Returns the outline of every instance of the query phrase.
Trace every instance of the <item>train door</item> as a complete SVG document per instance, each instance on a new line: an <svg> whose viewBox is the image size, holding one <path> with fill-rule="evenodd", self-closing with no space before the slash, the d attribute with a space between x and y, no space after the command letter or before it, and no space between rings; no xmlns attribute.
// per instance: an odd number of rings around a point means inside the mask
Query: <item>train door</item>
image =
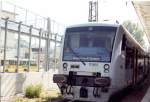
<svg viewBox="0 0 150 102"><path fill-rule="evenodd" d="M146 61L147 63L147 58L145 54L144 57L144 67L143 71L144 77L146 76L147 72L147 65Z"/></svg>
<svg viewBox="0 0 150 102"><path fill-rule="evenodd" d="M146 75L150 74L148 73L149 71L149 56L147 54L147 58L145 59L147 59L146 64Z"/></svg>
<svg viewBox="0 0 150 102"><path fill-rule="evenodd" d="M144 58L144 76L147 77L148 73L148 55L145 55Z"/></svg>
<svg viewBox="0 0 150 102"><path fill-rule="evenodd" d="M137 79L138 82L142 81L144 74L144 55L141 53L139 53L138 58L137 68L138 72L137 71L138 74L138 78L137 76L138 80Z"/></svg>
<svg viewBox="0 0 150 102"><path fill-rule="evenodd" d="M138 71L138 67L137 69L138 65L137 66L138 62L138 50L136 49L134 49L134 65L133 70L132 81L133 85L135 85L137 81Z"/></svg>
<svg viewBox="0 0 150 102"><path fill-rule="evenodd" d="M150 56L148 54L148 62L147 62L148 64L147 67L148 65L147 72L149 75L150 67Z"/></svg>
<svg viewBox="0 0 150 102"><path fill-rule="evenodd" d="M135 60L134 55L135 51L134 53L134 48L127 46L126 49L126 56L125 69L125 76L127 85L131 85L133 81L133 74L134 64Z"/></svg>
<svg viewBox="0 0 150 102"><path fill-rule="evenodd" d="M134 72L135 60L135 51L134 46L133 48L128 40L127 40L125 35L123 35L123 40L122 38L123 41L122 46L122 50L126 51L125 52L125 70L124 71L125 75L125 79L126 85L128 85L132 84L133 80L133 72L134 74L133 70Z"/></svg>

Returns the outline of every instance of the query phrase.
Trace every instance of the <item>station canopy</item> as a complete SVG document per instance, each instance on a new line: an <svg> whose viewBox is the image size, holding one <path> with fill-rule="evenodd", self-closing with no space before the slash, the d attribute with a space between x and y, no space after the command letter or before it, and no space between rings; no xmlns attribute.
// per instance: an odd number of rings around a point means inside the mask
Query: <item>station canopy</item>
<svg viewBox="0 0 150 102"><path fill-rule="evenodd" d="M150 1L144 1L140 0L142 1L134 1L132 2L137 14L138 15L140 20L147 35L147 36L150 43Z"/></svg>

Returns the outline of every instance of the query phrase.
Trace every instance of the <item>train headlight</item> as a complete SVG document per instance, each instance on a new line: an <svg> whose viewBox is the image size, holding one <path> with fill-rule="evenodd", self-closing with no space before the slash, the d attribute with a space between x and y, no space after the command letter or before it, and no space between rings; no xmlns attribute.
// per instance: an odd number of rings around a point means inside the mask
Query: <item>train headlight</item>
<svg viewBox="0 0 150 102"><path fill-rule="evenodd" d="M105 64L104 67L104 72L107 73L109 72L109 68L110 68L109 64Z"/></svg>
<svg viewBox="0 0 150 102"><path fill-rule="evenodd" d="M67 71L68 64L67 63L63 63L63 70L66 71Z"/></svg>

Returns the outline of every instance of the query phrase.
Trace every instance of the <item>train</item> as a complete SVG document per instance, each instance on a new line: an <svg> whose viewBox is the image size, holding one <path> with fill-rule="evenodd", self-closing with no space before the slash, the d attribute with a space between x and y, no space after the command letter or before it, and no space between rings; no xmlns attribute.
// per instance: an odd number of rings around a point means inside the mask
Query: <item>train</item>
<svg viewBox="0 0 150 102"><path fill-rule="evenodd" d="M110 98L112 96L116 93L130 86L134 87L138 84L143 82L144 79L148 76L149 70L150 59L149 54L132 36L124 26L120 24L114 24L92 23L88 23L86 24L81 24L70 26L66 28L62 46L61 61L60 67L58 70L58 74L53 74L53 82L57 84L64 99L72 100L73 101L77 100L85 102L87 101L94 102L107 102Z"/></svg>

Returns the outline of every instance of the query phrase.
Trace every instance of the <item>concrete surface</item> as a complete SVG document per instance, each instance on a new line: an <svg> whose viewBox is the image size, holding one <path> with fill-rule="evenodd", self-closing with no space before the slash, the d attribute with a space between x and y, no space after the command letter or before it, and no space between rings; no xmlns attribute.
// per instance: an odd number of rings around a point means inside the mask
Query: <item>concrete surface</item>
<svg viewBox="0 0 150 102"><path fill-rule="evenodd" d="M141 102L150 102L150 86L149 89L148 88L147 92L143 98Z"/></svg>
<svg viewBox="0 0 150 102"><path fill-rule="evenodd" d="M26 73L28 72L24 73L0 73L0 95L1 101L5 101L9 99L11 97L15 95L23 92L23 88L27 85L32 84L38 84L38 83L42 84L44 89L47 90L54 90L58 91L58 88L56 84L54 84L52 78L53 78L53 74L57 73L57 70L55 70L55 71L51 69L49 72L32 72Z"/></svg>

